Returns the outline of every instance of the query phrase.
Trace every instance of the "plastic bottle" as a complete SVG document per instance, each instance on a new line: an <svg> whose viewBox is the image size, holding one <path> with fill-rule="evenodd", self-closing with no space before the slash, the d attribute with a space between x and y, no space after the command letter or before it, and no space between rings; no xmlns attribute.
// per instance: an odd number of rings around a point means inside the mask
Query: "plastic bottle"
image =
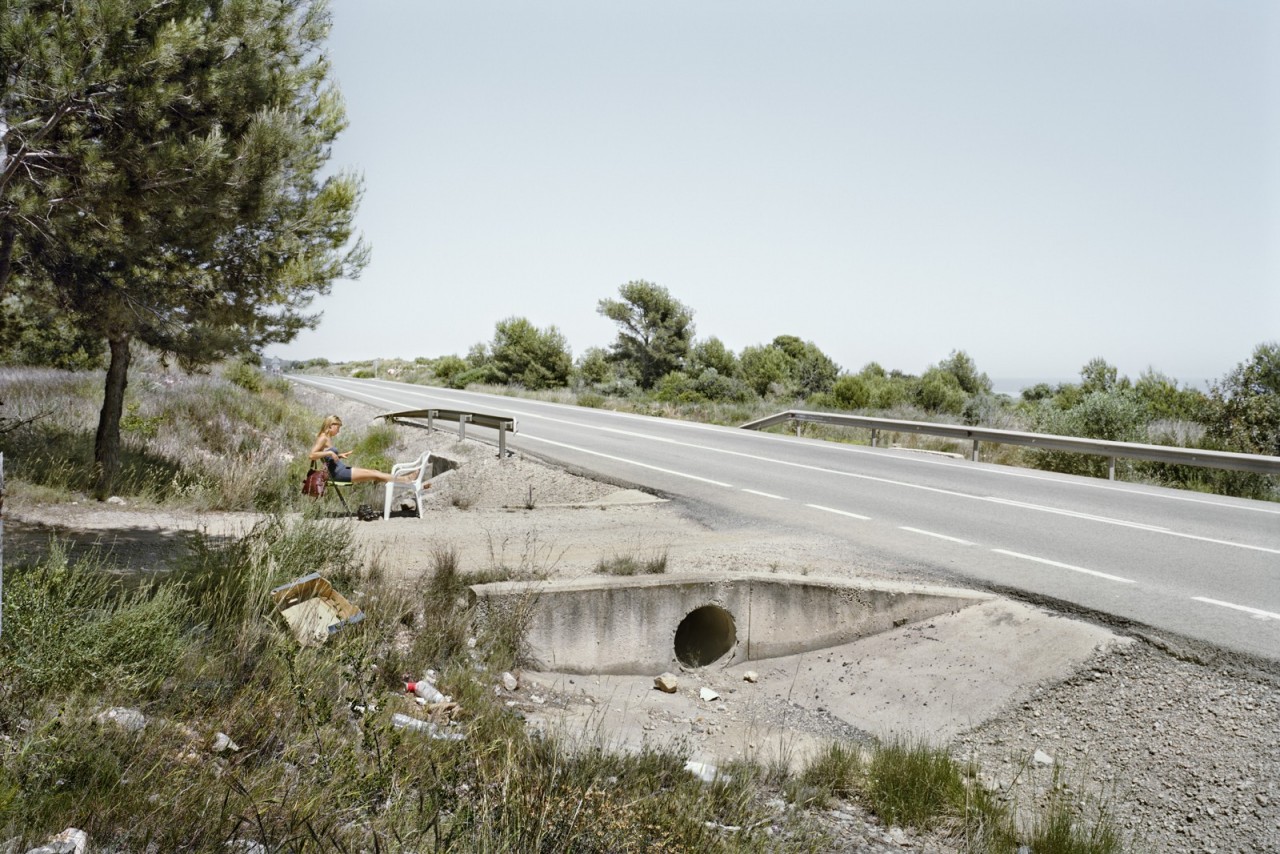
<svg viewBox="0 0 1280 854"><path fill-rule="evenodd" d="M447 702L449 698L441 693L429 679L424 679L416 682L408 682L405 686L407 692L413 694L427 703L436 703Z"/></svg>
<svg viewBox="0 0 1280 854"><path fill-rule="evenodd" d="M396 728L419 732L426 732L433 740L460 741L465 737L460 733L440 733L435 723L418 719L399 713L394 713L391 719L392 726Z"/></svg>

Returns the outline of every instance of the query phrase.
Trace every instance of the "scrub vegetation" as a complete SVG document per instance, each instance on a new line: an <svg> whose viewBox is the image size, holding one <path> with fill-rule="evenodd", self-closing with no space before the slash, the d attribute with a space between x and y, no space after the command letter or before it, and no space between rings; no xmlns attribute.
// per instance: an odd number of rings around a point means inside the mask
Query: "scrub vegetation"
<svg viewBox="0 0 1280 854"><path fill-rule="evenodd" d="M833 843L823 809L856 801L888 824L912 827L969 851L1015 851L1046 834L1069 841L1060 851L1114 851L1111 826L1073 804L1017 817L941 748L836 743L801 770L729 763L710 784L687 772L677 746L629 754L530 729L495 690L503 672L519 667L524 614L520 608L476 622L464 591L468 584L521 575L520 567L462 566L455 549L436 550L430 572L413 583L390 582L378 562L354 549L349 526L295 509L304 461L283 456L307 445L315 420L279 381L231 367L217 375L167 373L156 364L153 382L133 384L126 458L139 502L191 507L268 505L274 512L240 540L195 537L174 571L144 580L112 564L107 553L73 551L56 540L39 555L5 567L5 608L0 661L0 836L30 848L68 825L85 829L96 849L219 851L256 842L273 851L419 850L734 851L821 851ZM95 376L52 371L2 373L5 423L0 434L10 495L25 500L82 499L92 477L91 438ZM311 572L322 573L367 615L317 648L301 648L274 609L273 587ZM458 705L452 716L437 712L438 733L462 736L451 741L392 725L392 715L427 716L403 691L403 682L429 669ZM621 556L609 571L660 572L665 555ZM237 475L209 465L213 453L246 454ZM112 709L138 710L146 724L132 730L107 714ZM374 430L360 440L373 453L391 440Z"/></svg>
<svg viewBox="0 0 1280 854"><path fill-rule="evenodd" d="M734 426L790 408L964 425L1231 452L1280 456L1280 341L1259 344L1248 358L1201 391L1150 368L1132 381L1101 357L1081 366L1079 382L1025 387L1017 398L993 392L992 382L964 350L954 350L917 376L870 362L855 371L839 367L816 343L785 334L734 353L718 337L694 338L693 312L660 286L637 280L621 286L618 299L600 300L598 311L619 324L618 338L610 349L590 348L570 364L569 346L555 326L540 332L518 317L499 322L492 342L478 342L467 355L379 361L380 375L403 381L538 398L580 405ZM1280 480L1270 476L1120 459L1116 473L1121 479L1243 497L1280 501ZM1106 478L1107 458L983 442L982 461ZM881 431L883 443L966 455L970 448L946 439ZM293 370L372 377L373 361L335 364L319 359L294 364ZM869 430L805 424L804 436L844 442L869 443Z"/></svg>

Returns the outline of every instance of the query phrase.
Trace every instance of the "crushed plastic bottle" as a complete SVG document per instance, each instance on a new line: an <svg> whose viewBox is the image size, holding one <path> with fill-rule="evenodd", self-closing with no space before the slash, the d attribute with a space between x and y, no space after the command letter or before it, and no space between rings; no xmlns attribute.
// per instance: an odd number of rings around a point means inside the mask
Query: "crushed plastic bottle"
<svg viewBox="0 0 1280 854"><path fill-rule="evenodd" d="M441 732L435 723L418 719L401 713L394 713L391 719L392 726L396 728L419 732L426 732L432 739L451 741L460 741L464 739L463 734Z"/></svg>

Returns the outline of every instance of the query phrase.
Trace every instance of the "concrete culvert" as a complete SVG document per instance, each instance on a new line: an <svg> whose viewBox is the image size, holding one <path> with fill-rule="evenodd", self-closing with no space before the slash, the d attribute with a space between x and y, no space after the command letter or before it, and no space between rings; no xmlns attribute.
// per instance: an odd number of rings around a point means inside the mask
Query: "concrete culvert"
<svg viewBox="0 0 1280 854"><path fill-rule="evenodd" d="M677 659L686 666L697 667L713 663L731 650L736 642L736 631L734 618L729 611L714 605L706 605L691 612L682 620L676 631L674 646Z"/></svg>

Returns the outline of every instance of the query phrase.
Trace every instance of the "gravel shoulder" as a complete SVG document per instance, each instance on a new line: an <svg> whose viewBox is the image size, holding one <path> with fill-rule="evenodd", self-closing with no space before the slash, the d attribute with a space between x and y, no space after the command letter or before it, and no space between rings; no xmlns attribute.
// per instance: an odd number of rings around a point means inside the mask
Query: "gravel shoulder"
<svg viewBox="0 0 1280 854"><path fill-rule="evenodd" d="M993 717L944 736L956 757L977 762L981 781L1019 803L1065 795L1087 812L1104 802L1137 851L1280 851L1280 681L1274 672L1237 659L1198 657L1148 637L1098 644L1094 651L1048 681L1016 685ZM433 555L442 548L456 550L463 571L504 567L558 580L590 576L612 556L666 556L671 575L714 570L871 577L843 557L839 543L711 528L680 504L629 492L623 486L580 477L519 454L499 462L492 446L452 434L401 428L401 458L409 459L428 448L459 463L432 491L421 520L409 506L378 522L338 521L352 526L358 544L389 573L408 579L431 571ZM761 744L818 745L834 737L865 739L874 728L850 720L818 690L758 692L760 701L748 707L741 673L708 669L687 679L716 689L725 702L708 703L653 691L651 677L633 684L593 677L525 673L509 702L539 727L617 735L606 711L620 708L634 731L678 737L691 756L714 757L728 742ZM44 549L54 534L77 548L98 547L132 571L163 571L197 530L215 539L239 536L258 520L253 514L194 514L87 501L40 505L12 495L5 509L5 559L18 562ZM842 803L821 817L842 851L950 850L942 840L885 829L855 804ZM840 684L848 658L812 656L806 685ZM337 409L351 427L378 414L369 407L316 395L316 411ZM359 501L382 507L381 489L366 485Z"/></svg>

